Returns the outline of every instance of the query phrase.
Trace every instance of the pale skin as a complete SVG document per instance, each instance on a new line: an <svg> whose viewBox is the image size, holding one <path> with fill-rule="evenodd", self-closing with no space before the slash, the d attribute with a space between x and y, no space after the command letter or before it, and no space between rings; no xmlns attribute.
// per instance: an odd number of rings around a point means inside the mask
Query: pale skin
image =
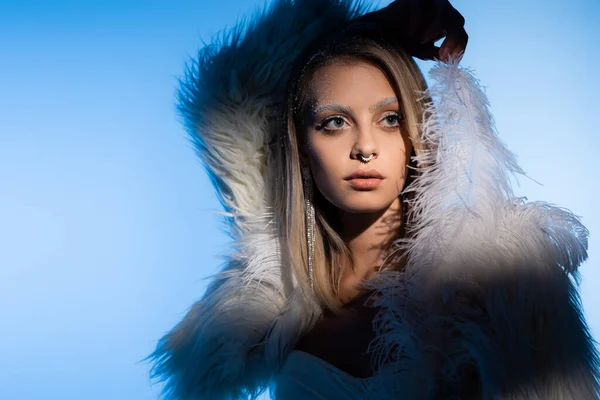
<svg viewBox="0 0 600 400"><path fill-rule="evenodd" d="M357 284L375 275L384 255L383 250L401 228L402 204L399 198L408 170L407 166L412 149L403 124L396 124L393 117L387 119L386 115L398 111L400 103L388 101L396 96L385 76L374 66L361 62L341 62L337 60L333 64L320 68L313 77L310 89L313 102L313 111L306 126L306 147L301 149L303 162L310 166L318 189L338 210L342 227L341 233L349 247L355 261L353 271L342 279L339 295L341 299L353 313L336 315L326 312L323 317L299 342L296 348L314 355L356 377L366 378L373 374L370 356L367 350L374 337L372 321L378 310L361 304ZM387 7L358 18L364 22L374 22L389 34L399 39L408 54L423 59L441 59L445 61L462 56L469 38L464 29L464 17L446 0L395 0ZM376 168L385 178L377 189L369 191L358 191L348 185L344 177L361 167ZM327 121L330 135L322 129L323 119L336 115L342 119ZM360 152L366 157L375 154L369 164L360 163L358 156ZM441 47L435 46L435 42L445 37ZM338 105L337 110L327 105Z"/></svg>
<svg viewBox="0 0 600 400"><path fill-rule="evenodd" d="M399 196L405 183L412 146L405 128L398 99L384 74L377 67L360 60L340 60L317 70L310 83L309 90L312 106L307 122L306 135L307 146L304 150L304 160L309 163L317 189L337 208L342 226L342 235L350 249L354 260L353 271L341 278L340 297L343 302L348 302L360 292L357 285L362 281L374 277L385 256L384 250L398 234L402 219L402 203ZM357 170L375 169L384 177L377 188L362 191L354 187L344 178ZM360 155L367 157L374 155L368 163L361 162Z"/></svg>

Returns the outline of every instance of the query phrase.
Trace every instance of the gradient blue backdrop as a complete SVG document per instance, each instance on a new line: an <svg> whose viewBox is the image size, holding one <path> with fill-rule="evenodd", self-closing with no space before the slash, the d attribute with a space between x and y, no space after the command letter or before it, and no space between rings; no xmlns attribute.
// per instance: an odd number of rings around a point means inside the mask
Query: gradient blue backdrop
<svg viewBox="0 0 600 400"><path fill-rule="evenodd" d="M193 55L202 42L255 7L262 1L110 1L0 1L0 326L0 400L104 400L109 399L148 400L157 398L160 386L151 386L147 377L148 365L137 362L152 351L157 339L172 327L206 288L204 277L216 271L229 246L215 211L220 209L210 184L185 137L175 112L174 91L188 55ZM559 204L579 214L591 231L590 260L584 264L582 290L586 314L596 337L600 336L600 217L598 213L600 163L598 119L600 82L598 77L600 4L597 0L504 0L493 1L453 0L453 4L465 15L470 41L463 64L472 67L487 89L499 132L530 176L544 186L523 178L517 193ZM420 62L426 71L432 64Z"/></svg>

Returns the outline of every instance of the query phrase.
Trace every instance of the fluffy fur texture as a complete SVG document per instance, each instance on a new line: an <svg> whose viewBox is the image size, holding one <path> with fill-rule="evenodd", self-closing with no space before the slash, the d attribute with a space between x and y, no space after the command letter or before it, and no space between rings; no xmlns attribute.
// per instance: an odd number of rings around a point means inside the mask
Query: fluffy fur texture
<svg viewBox="0 0 600 400"><path fill-rule="evenodd" d="M408 253L408 263L402 273L381 275L374 284L385 294L375 302L382 308L376 319L377 335L376 349L382 367L378 383L389 398L415 399L462 398L467 396L457 384L475 376L481 377L481 397L488 399L595 399L598 391L598 357L584 320L576 289L570 277L576 277L576 269L587 257L587 230L571 212L542 202L527 203L513 196L510 183L511 174L522 173L513 156L500 141L495 131L486 96L470 71L453 62L448 64L438 63L430 72L432 85L427 95L432 98L424 128L424 138L435 146L420 155L421 175L408 189L415 192L412 210L415 214L414 236L398 243L399 251Z"/></svg>
<svg viewBox="0 0 600 400"><path fill-rule="evenodd" d="M382 309L375 321L378 333L377 349L382 367L375 382L383 391L379 398L425 399L444 398L457 392L453 385L474 370L481 378L484 399L593 399L598 388L598 359L582 315L576 288L569 277L586 257L587 231L570 212L542 203L528 203L513 197L508 176L520 171L511 153L498 141L484 95L470 73L454 64L437 66L432 72L434 106L425 126L425 138L438 145L437 150L420 155L422 162L435 161L414 184L416 221L414 240L398 243L411 257L404 274L382 275L376 284L384 294L377 300ZM300 292L290 269L281 263L280 251L265 190L268 186L268 148L275 134L285 86L294 60L302 49L319 34L367 11L360 2L328 0L275 0L270 7L203 48L188 70L180 91L180 110L196 150L214 184L225 209L235 246L221 273L216 276L202 298L192 306L181 322L162 338L149 358L153 361L152 376L166 383L162 397L173 400L228 399L255 398L266 386L300 336L312 325L320 310Z"/></svg>
<svg viewBox="0 0 600 400"><path fill-rule="evenodd" d="M198 57L188 68L179 93L179 107L192 142L217 191L226 213L235 247L222 272L216 276L201 300L194 304L180 323L160 340L155 351L147 358L153 360L152 377L165 382L164 398L181 400L254 398L265 388L272 372L277 370L301 334L321 311L299 291L290 268L281 264L280 251L266 194L268 185L268 147L276 133L286 86L294 61L307 44L327 30L361 14L366 9L358 2L341 2L333 0L279 0L247 22L243 22L200 50Z"/></svg>

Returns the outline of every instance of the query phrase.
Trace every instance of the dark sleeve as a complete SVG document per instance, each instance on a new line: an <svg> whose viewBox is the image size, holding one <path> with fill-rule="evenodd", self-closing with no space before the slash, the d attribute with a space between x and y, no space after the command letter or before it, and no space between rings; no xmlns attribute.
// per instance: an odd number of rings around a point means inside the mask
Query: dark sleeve
<svg viewBox="0 0 600 400"><path fill-rule="evenodd" d="M455 370L454 381L445 382L447 390L460 395L459 398L509 398L515 400L538 399L599 399L599 361L597 348L586 323L577 287L570 276L560 268L553 266L542 274L523 274L506 279L499 279L485 283L481 282L475 294L472 290L468 295L473 300L468 308L462 301L448 303L446 310L451 322L446 326L450 344L446 349L452 360L445 365L448 370Z"/></svg>

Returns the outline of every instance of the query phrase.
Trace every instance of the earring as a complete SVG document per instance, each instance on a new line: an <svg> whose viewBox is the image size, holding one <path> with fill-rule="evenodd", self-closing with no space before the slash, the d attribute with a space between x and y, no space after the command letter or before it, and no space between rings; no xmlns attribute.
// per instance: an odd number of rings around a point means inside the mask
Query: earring
<svg viewBox="0 0 600 400"><path fill-rule="evenodd" d="M304 191L304 198L305 206L304 210L305 214L308 257L309 280L311 289L314 293L313 265L314 261L314 246L315 238L314 234L315 226L315 212L313 202L313 183L309 167L302 167L302 176Z"/></svg>

